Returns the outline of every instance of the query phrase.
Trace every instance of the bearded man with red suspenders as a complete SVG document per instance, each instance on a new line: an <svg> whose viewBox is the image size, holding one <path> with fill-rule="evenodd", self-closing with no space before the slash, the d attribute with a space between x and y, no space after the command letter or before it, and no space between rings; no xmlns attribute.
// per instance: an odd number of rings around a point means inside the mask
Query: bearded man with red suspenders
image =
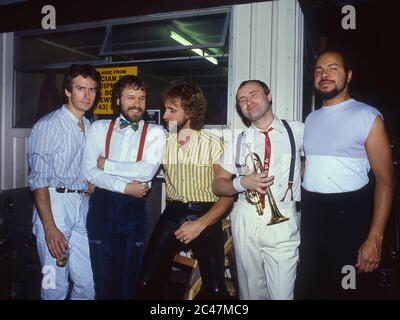
<svg viewBox="0 0 400 320"><path fill-rule="evenodd" d="M151 181L159 168L165 149L165 132L161 126L150 124L142 120L145 108L147 88L144 82L136 76L129 75L120 78L113 88L112 95L112 106L117 118L113 120L100 120L93 123L88 131L84 156L83 171L85 177L88 181L97 186L90 200L87 223L91 260L95 285L96 299L134 299L136 282L141 267L147 229L147 216L144 196L149 190Z"/></svg>

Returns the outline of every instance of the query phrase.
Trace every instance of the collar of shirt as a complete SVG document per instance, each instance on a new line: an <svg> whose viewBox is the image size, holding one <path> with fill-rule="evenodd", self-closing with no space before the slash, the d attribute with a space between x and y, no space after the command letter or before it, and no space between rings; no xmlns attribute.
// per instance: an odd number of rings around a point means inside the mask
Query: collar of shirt
<svg viewBox="0 0 400 320"><path fill-rule="evenodd" d="M79 129L79 122L80 120L69 110L65 104L62 107L63 112L67 115L67 117L71 119L78 127ZM85 116L83 116L82 119L83 122L85 127L85 130L87 130L90 123L88 119L87 120Z"/></svg>
<svg viewBox="0 0 400 320"><path fill-rule="evenodd" d="M123 131L127 129L128 128L133 132L135 132L135 133L140 131L144 124L144 120L141 119L139 122L138 130L137 131L133 131L133 130L129 128L129 126L125 127L122 130L120 127L120 123L121 119L124 119L126 121L131 122L125 118L122 114L120 114L117 121L116 126L115 128L120 131Z"/></svg>
<svg viewBox="0 0 400 320"><path fill-rule="evenodd" d="M272 132L284 133L286 130L281 120L274 115L273 121L270 127L271 129L271 127L275 130L271 131L271 134L275 134ZM259 129L252 123L250 127L248 128L251 130L255 130L258 134L258 132L261 133L263 132ZM268 127L267 131L269 129Z"/></svg>
<svg viewBox="0 0 400 320"><path fill-rule="evenodd" d="M168 131L166 131L166 138L168 142L172 143L177 144L177 148L183 146L178 143L178 133L172 133ZM193 142L194 141L201 136L201 130L193 130L192 134L188 142L186 143L190 146Z"/></svg>

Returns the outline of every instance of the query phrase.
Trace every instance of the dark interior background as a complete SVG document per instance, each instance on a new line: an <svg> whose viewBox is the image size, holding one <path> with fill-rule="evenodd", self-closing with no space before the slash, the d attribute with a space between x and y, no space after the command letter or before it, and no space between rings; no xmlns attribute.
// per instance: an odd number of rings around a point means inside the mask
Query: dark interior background
<svg viewBox="0 0 400 320"><path fill-rule="evenodd" d="M400 51L398 43L400 26L398 15L400 5L395 1L361 0L306 0L301 2L305 14L306 28L306 42L308 46L305 69L305 95L310 88L309 81L312 65L312 52L318 52L325 47L344 49L350 53L353 64L353 79L351 85L352 96L374 106L380 110L384 117L389 134L392 141L398 141L400 134L400 110L398 102L398 92L400 67L399 63ZM345 14L341 14L341 8L348 3L356 8L356 30L342 30L341 22ZM306 101L304 106L306 113L310 101Z"/></svg>

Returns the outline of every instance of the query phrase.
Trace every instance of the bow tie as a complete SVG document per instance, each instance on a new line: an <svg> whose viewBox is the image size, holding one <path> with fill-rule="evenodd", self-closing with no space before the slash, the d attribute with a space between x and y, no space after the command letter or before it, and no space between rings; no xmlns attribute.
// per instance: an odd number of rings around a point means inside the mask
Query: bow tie
<svg viewBox="0 0 400 320"><path fill-rule="evenodd" d="M135 131L137 131L139 126L139 122L136 122L132 123L122 118L120 118L120 129L123 129L129 126L130 127Z"/></svg>

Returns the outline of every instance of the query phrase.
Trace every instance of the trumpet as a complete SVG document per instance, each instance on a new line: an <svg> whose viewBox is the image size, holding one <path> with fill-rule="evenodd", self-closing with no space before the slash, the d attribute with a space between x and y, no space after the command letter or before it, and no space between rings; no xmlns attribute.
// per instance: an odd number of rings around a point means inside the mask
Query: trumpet
<svg viewBox="0 0 400 320"><path fill-rule="evenodd" d="M271 210L271 217L270 222L266 225L272 225L280 223L290 219L281 214L278 208L275 200L272 194L270 187L266 187L266 193ZM245 195L248 202L254 205L259 216L263 215L263 207L261 199L262 195L258 192L254 190L246 190ZM246 166L248 157L250 157L254 170L258 174L264 173L264 168L262 164L261 160L257 153L251 152L245 157L245 164Z"/></svg>

